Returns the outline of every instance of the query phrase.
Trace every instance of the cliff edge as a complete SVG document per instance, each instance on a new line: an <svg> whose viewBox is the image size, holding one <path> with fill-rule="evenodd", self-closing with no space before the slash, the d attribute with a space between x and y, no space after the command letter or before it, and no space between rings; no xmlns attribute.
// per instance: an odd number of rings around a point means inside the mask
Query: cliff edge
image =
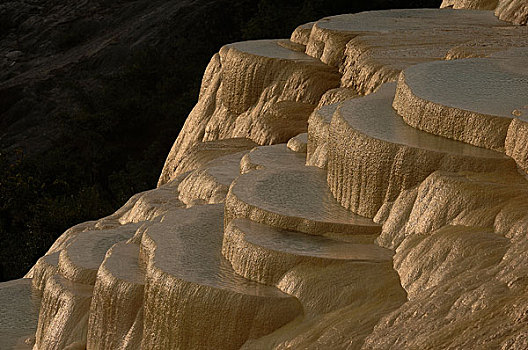
<svg viewBox="0 0 528 350"><path fill-rule="evenodd" d="M136 194L113 215L69 228L23 279L0 284L0 342L2 349L390 349L528 349L528 203L528 147L526 141L528 117L528 30L526 6L522 0L489 1L444 1L442 6L467 9L390 10L333 16L299 26L288 39L240 42L224 46L212 58L204 74L199 99L170 152L156 189Z"/></svg>

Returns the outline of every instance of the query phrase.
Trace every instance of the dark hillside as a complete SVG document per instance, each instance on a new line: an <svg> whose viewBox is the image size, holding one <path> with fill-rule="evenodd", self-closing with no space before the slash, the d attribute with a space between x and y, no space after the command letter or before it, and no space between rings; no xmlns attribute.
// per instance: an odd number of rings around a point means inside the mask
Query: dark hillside
<svg viewBox="0 0 528 350"><path fill-rule="evenodd" d="M439 7L440 0L343 1L303 0L184 0L172 1L150 0L65 0L12 0L0 2L0 238L0 281L21 277L65 229L77 223L109 214L133 194L155 186L165 158L187 115L196 101L202 74L210 57L224 44L245 39L287 37L296 26L328 15L374 9L412 7Z"/></svg>

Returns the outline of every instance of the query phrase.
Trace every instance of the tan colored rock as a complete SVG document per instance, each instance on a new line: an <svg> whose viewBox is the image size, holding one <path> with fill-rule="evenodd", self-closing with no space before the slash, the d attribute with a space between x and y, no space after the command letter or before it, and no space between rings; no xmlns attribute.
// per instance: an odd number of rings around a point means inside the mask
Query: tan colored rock
<svg viewBox="0 0 528 350"><path fill-rule="evenodd" d="M347 263L343 262L324 266L305 264L298 265L285 274L278 286L297 297L302 302L307 313L305 317L294 321L271 334L254 341L248 341L242 349L278 349L301 348L342 349L360 349L366 337L372 330L381 317L396 309L405 302L405 291L401 288L398 276L394 272L390 265L372 264Z"/></svg>
<svg viewBox="0 0 528 350"><path fill-rule="evenodd" d="M471 9L490 10L494 10L497 6L500 0L443 0L443 1L440 7L441 8L451 7L455 9Z"/></svg>
<svg viewBox="0 0 528 350"><path fill-rule="evenodd" d="M495 15L502 20L510 22L519 25L526 25L528 21L528 4L523 0L499 0L499 4L495 10Z"/></svg>
<svg viewBox="0 0 528 350"><path fill-rule="evenodd" d="M268 144L285 143L292 137L299 133L306 132L307 122L308 117L314 108L314 105L303 103L287 101L281 101L274 103L258 103L251 112L243 115L237 119L233 128L234 135L244 135L258 143L263 145Z"/></svg>
<svg viewBox="0 0 528 350"><path fill-rule="evenodd" d="M483 228L487 230L492 230L498 234L516 240L521 239L525 236L524 232L528 224L528 217L526 210L528 205L525 201L528 183L525 177L513 169L509 172L500 170L490 173L475 173L471 172L451 173L438 171L433 173L419 185L409 190L402 192L394 202L388 202L384 204L375 217L374 221L383 224L383 230L377 242L382 246L393 249L397 248L406 236L418 234L424 235L448 225L459 225Z"/></svg>
<svg viewBox="0 0 528 350"><path fill-rule="evenodd" d="M269 333L294 319L302 310L298 301L274 288L251 282L235 274L228 263L221 255L223 214L223 205L206 205L180 210L165 216L161 223L150 226L143 234L140 256L146 268L146 284L144 304L144 327L142 348L172 349L177 348L208 349L214 348L231 349L239 348L247 339L257 338Z"/></svg>
<svg viewBox="0 0 528 350"><path fill-rule="evenodd" d="M518 25L526 25L528 18L528 4L523 0L443 0L440 8L448 7L452 7L456 9L471 9L494 10L496 16L500 19Z"/></svg>
<svg viewBox="0 0 528 350"><path fill-rule="evenodd" d="M126 226L130 224L140 223L144 221L154 220L168 211L186 206L178 198L178 186L182 180L186 175L182 174L160 188L139 193L133 196L120 208L114 213L99 220L82 223L67 230L57 239L45 255L50 255L59 252L69 245L80 233L87 232L98 232L108 230L115 232L122 231L127 234L134 225ZM28 272L27 277L32 277L35 269L39 263ZM35 286L41 283L40 277L34 280ZM43 261L41 267L46 269L48 264Z"/></svg>
<svg viewBox="0 0 528 350"><path fill-rule="evenodd" d="M228 44L212 59L204 75L199 100L172 149L156 189L137 194L113 215L69 228L27 274L34 279L0 285L0 348L45 349L397 349L527 349L528 272L528 182L517 166L527 171L524 116L526 103L509 103L525 98L526 27L513 26L496 19L490 11L430 10L383 11L331 17L298 27L289 39ZM409 125L392 109L396 79L401 72L427 71L419 82L434 94L423 100L445 106L446 97L478 106L476 112L505 106L509 127L503 130L496 124L479 128L441 108L425 115L408 96L393 102ZM465 71L468 60L432 63L438 60L488 56L480 74ZM428 133L410 126L412 120L428 121L414 125L448 137L464 135L464 141L506 151L508 155ZM507 14L513 18L523 13L516 0L501 2ZM30 301L31 284L41 311L37 322ZM488 1L447 1L443 4L484 4ZM452 72L443 67L459 64L465 68ZM457 82L470 77L470 88ZM427 70L438 65L438 76ZM416 85L406 95L417 95Z"/></svg>
<svg viewBox="0 0 528 350"><path fill-rule="evenodd" d="M380 269L387 269L392 261L392 251L382 248L373 244L356 244L339 241L324 237L307 235L302 233L277 229L270 226L261 224L245 219L233 219L224 230L224 238L222 248L222 253L231 264L236 272L247 279L270 285L276 285L285 274L296 266L304 263L319 266L326 266L337 263L346 262L356 262L362 265L368 263L378 264Z"/></svg>
<svg viewBox="0 0 528 350"><path fill-rule="evenodd" d="M334 104L325 105L316 109L310 116L308 123L308 141L307 148L306 165L318 167L322 169L326 169L328 158L328 135L330 127L330 123L333 115L338 106L338 102Z"/></svg>
<svg viewBox="0 0 528 350"><path fill-rule="evenodd" d="M300 52L293 51L278 44L277 40L263 40L231 44L223 47L218 55L214 56L205 73L199 101L188 118L170 153L159 184L167 180L179 165L188 149L200 141L210 141L238 137L247 137L260 144L265 144L287 142L291 137L306 131L306 120L324 92L339 85L340 76L336 70Z"/></svg>
<svg viewBox="0 0 528 350"><path fill-rule="evenodd" d="M290 40L280 40L276 43L281 46L285 48L293 51L300 52L304 53L305 49L305 45L300 44L292 41Z"/></svg>
<svg viewBox="0 0 528 350"><path fill-rule="evenodd" d="M527 330L521 315L528 305L528 300L522 290L500 280L498 272L510 265L517 264L526 257L524 253L514 259L506 253L512 249L507 239L479 229L458 227L447 227L429 236L410 236L398 249L396 259L400 259L397 265L403 284L410 291L410 301L382 320L367 339L364 348L388 349L396 347L430 349L449 348L522 348L525 343L523 336Z"/></svg>
<svg viewBox="0 0 528 350"><path fill-rule="evenodd" d="M499 35L495 32L506 25L494 17L492 13L483 11L420 9L412 10L397 10L377 11L328 17L316 22L313 28L306 51L309 55L319 58L325 63L338 66L343 74L340 87L352 88L361 94L371 93L384 83L395 81L400 71L412 65L429 61L442 59L452 47L468 41L475 37L490 35Z"/></svg>
<svg viewBox="0 0 528 350"><path fill-rule="evenodd" d="M224 202L230 186L233 180L240 174L239 170L241 158L248 152L241 152L218 158L210 162L205 166L197 169L193 171L181 181L178 187L179 195L179 199L187 205L191 205L197 203L215 204Z"/></svg>
<svg viewBox="0 0 528 350"><path fill-rule="evenodd" d="M414 188L402 191L394 201L384 203L378 211L373 220L375 222L382 225L382 231L376 241L380 246L395 250L402 242L406 236L405 227L414 206L417 197L418 187L412 187Z"/></svg>
<svg viewBox="0 0 528 350"><path fill-rule="evenodd" d="M190 148L197 143L203 140L205 129L211 115L216 108L216 99L221 80L221 66L219 54L215 54L209 63L202 79L199 100L187 118L186 121L169 153L168 157L162 171L158 184L161 185L169 181L174 176L182 173L191 169L184 170L180 169L185 167L185 165L180 165L180 163L187 152L190 152Z"/></svg>
<svg viewBox="0 0 528 350"><path fill-rule="evenodd" d="M469 27L454 28L450 31L445 32L437 28L429 28L425 31L400 31L358 36L347 43L345 51L345 60L342 68L343 74L341 84L346 87L351 88L362 94L372 93L384 83L396 81L400 72L406 68L418 64L432 61L441 60L452 47L458 44L467 42L469 35L481 36L483 32L487 33L490 29L485 27L481 29Z"/></svg>
<svg viewBox="0 0 528 350"><path fill-rule="evenodd" d="M525 57L509 58L487 58L434 62L411 67L402 72L399 79L393 106L409 125L433 134L461 141L481 147L502 151L509 125L513 118L512 111L522 107L528 99L528 93L525 88L528 84L528 61ZM490 101L492 94L496 99ZM527 119L520 114L521 120Z"/></svg>
<svg viewBox="0 0 528 350"><path fill-rule="evenodd" d="M330 189L341 205L361 215L373 217L384 202L394 201L401 192L417 185L435 170L457 171L461 170L488 171L496 169L511 169L515 167L512 160L500 153L479 148L423 132L408 125L395 113L391 106L395 85L388 84L376 93L342 103L333 116L329 136L329 158L327 179Z"/></svg>
<svg viewBox="0 0 528 350"><path fill-rule="evenodd" d="M526 141L528 130L528 104L520 106L512 111L512 117L515 117L509 125L506 136L505 147L506 154L512 157L517 162L518 166L526 172L528 172L528 145ZM528 54L528 49L524 51Z"/></svg>
<svg viewBox="0 0 528 350"><path fill-rule="evenodd" d="M314 27L315 22L311 22L304 24L297 27L292 34L290 38L290 42L291 41L298 44L306 46L308 43L312 29L313 25Z"/></svg>
<svg viewBox="0 0 528 350"><path fill-rule="evenodd" d="M303 167L305 162L305 158L304 154L292 151L288 148L286 144L279 144L277 145L256 147L242 158L240 164L240 173L243 174L247 173L253 170L259 170L268 168L273 169L296 168Z"/></svg>
<svg viewBox="0 0 528 350"><path fill-rule="evenodd" d="M131 238L139 226L132 224L123 227L127 229L119 230L105 230L93 232L84 232L80 234L66 247L60 252L58 262L58 270L61 275L67 279L73 282L89 285L93 285L95 283L97 272L104 258L106 253L115 243L125 241Z"/></svg>
<svg viewBox="0 0 528 350"><path fill-rule="evenodd" d="M184 203L178 200L179 190L179 185L183 178L182 175L171 182L165 185L152 190L141 193L138 197L133 206L128 210L120 215L118 220L121 225L125 225L131 223L137 223L154 219L161 216L167 212L184 206Z"/></svg>
<svg viewBox="0 0 528 350"><path fill-rule="evenodd" d="M32 349L35 339L35 332L37 327L39 298L32 290L32 280L24 278L0 283L0 344L2 349L8 349L27 350Z"/></svg>
<svg viewBox="0 0 528 350"><path fill-rule="evenodd" d="M287 147L291 150L295 152L302 153L306 153L307 151L308 136L307 133L302 133L290 139L287 144Z"/></svg>
<svg viewBox="0 0 528 350"><path fill-rule="evenodd" d="M408 300L418 299L428 289L450 284L449 280L468 273L469 270L482 271L499 263L508 245L508 240L485 229L472 227L456 226L446 226L437 231L433 231L426 237L418 235L411 235L398 247L394 262L394 266L401 277L402 286L407 290Z"/></svg>
<svg viewBox="0 0 528 350"><path fill-rule="evenodd" d="M139 246L135 244L122 242L115 245L108 251L104 261L98 271L89 315L87 342L86 349L138 349L141 343L143 318L144 271L139 267Z"/></svg>
<svg viewBox="0 0 528 350"><path fill-rule="evenodd" d="M93 290L93 286L71 282L67 280L59 275L52 275L47 281L43 294L39 314L36 336L35 350L64 349L75 343L82 344L86 344L88 316Z"/></svg>
<svg viewBox="0 0 528 350"><path fill-rule="evenodd" d="M36 292L41 294L44 290L48 278L58 273L58 264L60 251L59 251L46 255L40 258L34 266L32 270L33 277L31 279L33 287L36 291Z"/></svg>
<svg viewBox="0 0 528 350"><path fill-rule="evenodd" d="M449 60L454 59L469 58L486 57L500 53L502 55L506 55L513 48L524 47L528 47L528 27L524 26L507 26L495 28L495 31L485 36L480 35L471 40L452 47L447 53L445 59Z"/></svg>
<svg viewBox="0 0 528 350"><path fill-rule="evenodd" d="M324 171L318 168L301 166L297 168L273 169L274 168L250 172L239 177L231 185L225 204L225 224L236 218L246 218L256 222L265 224L278 228L303 232L308 234L321 235L331 232L352 235L377 234L381 228L371 220L348 211L335 200L327 187Z"/></svg>
<svg viewBox="0 0 528 350"><path fill-rule="evenodd" d="M448 225L460 225L493 229L496 217L506 205L512 202L522 202L528 193L528 182L522 177L515 173L509 174L503 172L492 174L475 174L471 173L455 174L436 172L427 178L418 188L417 198L404 229L407 234L425 234L436 230Z"/></svg>
<svg viewBox="0 0 528 350"><path fill-rule="evenodd" d="M245 138L231 138L233 139L228 139L204 142L197 142L184 153L179 163L177 165L170 154L163 169L158 184L160 186L182 174L186 173L190 171L204 166L209 162L217 158L247 150L254 148L257 144L250 140Z"/></svg>
<svg viewBox="0 0 528 350"><path fill-rule="evenodd" d="M349 88L337 88L329 90L322 96L320 101L318 107L321 107L327 105L333 104L344 101L349 99L359 97L358 93L353 89Z"/></svg>

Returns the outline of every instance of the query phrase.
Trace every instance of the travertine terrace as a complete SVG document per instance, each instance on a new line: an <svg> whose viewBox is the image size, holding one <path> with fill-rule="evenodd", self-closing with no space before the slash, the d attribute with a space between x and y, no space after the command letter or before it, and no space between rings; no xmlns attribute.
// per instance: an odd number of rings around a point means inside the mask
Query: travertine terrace
<svg viewBox="0 0 528 350"><path fill-rule="evenodd" d="M528 142L528 6L524 0L444 0L442 9L394 10L333 16L299 26L288 39L243 42L227 45L214 55L204 74L199 99L170 152L156 189L135 195L117 212L101 220L79 224L66 231L23 279L0 284L0 349L77 349L528 349Z"/></svg>

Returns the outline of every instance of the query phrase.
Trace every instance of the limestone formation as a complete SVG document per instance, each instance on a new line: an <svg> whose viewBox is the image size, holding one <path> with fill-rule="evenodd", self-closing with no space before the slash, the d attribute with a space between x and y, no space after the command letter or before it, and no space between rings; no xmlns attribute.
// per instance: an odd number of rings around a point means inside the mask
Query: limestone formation
<svg viewBox="0 0 528 350"><path fill-rule="evenodd" d="M247 152L234 153L234 154L218 158L210 162L205 166L197 169L184 178L178 187L179 195L179 199L185 204L190 205L201 202L203 203L214 204L223 202L226 196L232 182L239 174L239 166L241 159Z"/></svg>
<svg viewBox="0 0 528 350"><path fill-rule="evenodd" d="M185 152L182 156L181 162L177 164L169 157L162 171L158 185L159 187L180 175L201 167L205 165L209 162L219 157L225 156L234 153L236 153L251 149L258 145L248 139L244 138L233 138L231 139L225 139L221 140L196 143Z"/></svg>
<svg viewBox="0 0 528 350"><path fill-rule="evenodd" d="M308 141L307 148L306 165L312 166L316 166L325 170L328 160L328 137L331 119L339 104L335 103L322 106L316 109L310 116L308 122Z"/></svg>
<svg viewBox="0 0 528 350"><path fill-rule="evenodd" d="M329 64L339 66L342 73L341 87L352 88L363 94L372 92L383 83L396 80L399 73L402 69L418 63L441 59L449 49L458 44L467 42L469 37L502 37L501 30L505 24L486 11L462 11L423 9L425 10L398 10L362 13L330 17L320 20L314 25L306 51L309 55L316 57Z"/></svg>
<svg viewBox="0 0 528 350"><path fill-rule="evenodd" d="M38 317L38 306L40 302L38 297L32 289L31 283L31 279L19 279L0 284L0 343L4 349L31 349L35 341L36 324Z"/></svg>
<svg viewBox="0 0 528 350"><path fill-rule="evenodd" d="M275 227L303 232L310 234L321 235L327 233L358 234L374 234L379 232L379 226L367 218L349 212L339 205L327 188L324 171L314 167L307 167L301 166L300 168L282 169L267 169L248 173L237 178L231 186L225 202L226 224L231 220L237 218L247 218L253 221L267 224Z"/></svg>
<svg viewBox="0 0 528 350"><path fill-rule="evenodd" d="M508 127L513 118L517 117L521 123L526 123L528 112L524 107L528 99L528 57L519 53L519 57L496 57L432 62L411 67L401 73L393 106L409 125L427 132L490 149L503 150ZM488 103L491 96L498 101L492 104Z"/></svg>
<svg viewBox="0 0 528 350"><path fill-rule="evenodd" d="M344 242L318 236L307 236L299 232L282 230L246 219L233 219L225 229L223 248L223 254L231 263L236 272L246 278L265 284L275 285L285 273L301 263L325 266L345 261L350 262L355 261L359 264L388 262L392 261L392 254L390 250L381 248L373 244L356 244Z"/></svg>
<svg viewBox="0 0 528 350"><path fill-rule="evenodd" d="M291 150L287 146L286 144L279 144L277 145L256 147L242 158L240 164L240 172L244 174L252 170L259 170L269 168L278 169L291 168L289 167L297 168L302 167L305 161L305 155Z"/></svg>
<svg viewBox="0 0 528 350"><path fill-rule="evenodd" d="M443 0L441 7L452 7L456 9L471 9L494 10L496 16L502 20L517 24L526 24L528 20L528 4L523 0Z"/></svg>
<svg viewBox="0 0 528 350"><path fill-rule="evenodd" d="M331 123L329 141L328 184L333 194L343 206L361 215L373 217L384 202L393 201L402 191L417 185L435 170L458 171L472 170L477 171L490 171L501 168L511 169L516 166L510 158L501 153L480 148L424 132L407 125L391 106L396 85L389 83L377 92L364 97L344 102L335 112Z"/></svg>
<svg viewBox="0 0 528 350"><path fill-rule="evenodd" d="M292 34L290 38L291 42L306 46L309 42L310 34L315 23L316 22L310 22L305 24L304 24L297 27Z"/></svg>
<svg viewBox="0 0 528 350"><path fill-rule="evenodd" d="M324 92L339 85L339 75L336 70L301 52L294 51L278 44L276 40L261 40L228 45L222 48L219 53L213 57L204 75L199 101L191 113L172 149L162 173L162 184L169 179L167 174L179 167L185 153L198 141L210 141L235 137L246 137L260 144L283 142L298 134L306 131L306 120Z"/></svg>
<svg viewBox="0 0 528 350"><path fill-rule="evenodd" d="M229 264L221 255L223 214L223 205L206 205L178 211L171 215L165 217L163 221L148 228L141 241L140 261L146 268L146 285L144 303L144 319L142 348L170 349L177 348L209 349L217 345L227 349L238 348L248 339L261 337L292 320L303 311L296 299L274 288L248 282L234 272Z"/></svg>
<svg viewBox="0 0 528 350"><path fill-rule="evenodd" d="M140 345L143 320L143 304L145 275L144 271L139 265L139 246L133 243L122 242L113 246L108 252L103 263L99 269L94 289L94 296L90 308L90 315L87 336L87 348L100 349L137 349Z"/></svg>
<svg viewBox="0 0 528 350"><path fill-rule="evenodd" d="M308 136L307 133L302 133L292 138L288 141L287 145L289 149L295 152L306 153L307 151Z"/></svg>
<svg viewBox="0 0 528 350"><path fill-rule="evenodd" d="M299 26L288 40L260 40L227 45L214 55L204 75L198 103L190 114L167 159L156 189L137 194L112 215L68 228L23 279L0 284L0 349L121 349L528 349L528 211L527 74L528 32L525 26L516 26L495 17L517 24L526 22L526 4L521 0L445 0L441 6L456 9L392 10L335 16Z"/></svg>

